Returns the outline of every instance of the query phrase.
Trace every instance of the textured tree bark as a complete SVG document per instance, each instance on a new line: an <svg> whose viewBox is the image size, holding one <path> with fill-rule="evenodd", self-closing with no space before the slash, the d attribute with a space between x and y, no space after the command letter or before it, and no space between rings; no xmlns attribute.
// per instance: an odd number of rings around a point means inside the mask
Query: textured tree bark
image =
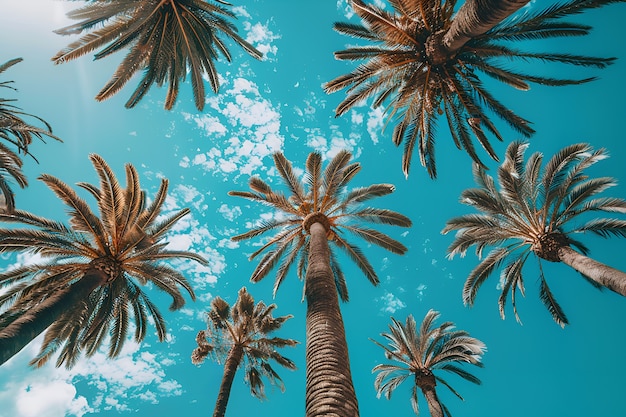
<svg viewBox="0 0 626 417"><path fill-rule="evenodd" d="M434 387L426 387L422 388L422 392L426 399L430 414L431 417L444 417L442 408Z"/></svg>
<svg viewBox="0 0 626 417"><path fill-rule="evenodd" d="M472 38L483 34L529 2L529 0L466 0L459 9L450 27L443 37L443 46L448 56L452 56L456 54L460 48Z"/></svg>
<svg viewBox="0 0 626 417"><path fill-rule="evenodd" d="M613 268L596 261L574 250L568 246L564 246L558 249L558 254L561 261L583 274L594 281L626 297L626 273Z"/></svg>
<svg viewBox="0 0 626 417"><path fill-rule="evenodd" d="M92 268L86 272L82 278L71 285L59 291L11 323L0 331L0 366L16 354L58 319L65 312L72 309L88 297L91 292L106 282L108 277L104 272Z"/></svg>
<svg viewBox="0 0 626 417"><path fill-rule="evenodd" d="M310 226L310 243L308 265L305 280L305 293L307 302L306 335L306 416L345 417L355 417L359 415L358 406L351 375L345 331L340 309L336 286L330 265L330 254L325 227L317 221Z"/></svg>
<svg viewBox="0 0 626 417"><path fill-rule="evenodd" d="M213 415L213 417L224 417L233 381L238 367L241 362L243 355L243 347L236 345L231 348L225 361L224 372Z"/></svg>

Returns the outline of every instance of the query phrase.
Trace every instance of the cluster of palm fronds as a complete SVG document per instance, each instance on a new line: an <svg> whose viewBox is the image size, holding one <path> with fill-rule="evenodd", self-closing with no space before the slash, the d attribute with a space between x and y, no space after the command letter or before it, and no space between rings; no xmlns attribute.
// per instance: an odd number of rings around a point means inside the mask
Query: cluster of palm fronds
<svg viewBox="0 0 626 417"><path fill-rule="evenodd" d="M252 394L259 398L265 398L263 377L268 379L272 385L276 385L285 390L281 379L272 366L271 360L288 369L295 369L295 363L278 353L277 348L297 345L295 340L276 337L271 337L291 315L278 317L271 315L277 306L273 304L267 306L261 301L256 304L244 286L239 292L237 300L232 307L220 297L215 297L211 302L211 308L207 315L207 329L199 332L196 338L198 346L192 353L192 363L201 364L207 356L226 365L224 380L231 382L236 370L242 363L245 370L245 380L249 385ZM224 407L227 404L218 404L215 408Z"/></svg>
<svg viewBox="0 0 626 417"><path fill-rule="evenodd" d="M95 55L96 60L106 57L125 48L130 49L110 80L96 96L96 100L105 100L118 92L138 71L143 71L142 79L126 104L128 108L134 107L147 93L153 84L160 86L167 84L168 90L164 105L166 109L171 109L176 101L180 85L189 72L197 109L202 111L205 101L204 74L208 77L211 88L217 93L219 86L218 74L214 62L221 53L228 62L232 58L223 37L233 40L252 56L258 59L262 57L261 53L237 33L237 28L228 20L235 17L229 9L223 6L202 0L167 0L119 1L95 0L67 14L80 22L60 29L55 32L62 35L71 35L86 32L79 40L71 43L52 58L55 63L62 63L102 48ZM229 4L218 0L223 5Z"/></svg>
<svg viewBox="0 0 626 417"><path fill-rule="evenodd" d="M57 367L64 363L69 369L83 352L91 356L109 338L109 357L117 356L126 341L131 317L135 324L134 339L139 342L144 339L150 318L154 322L159 340L165 340L166 328L163 317L138 284L152 283L172 297L171 310L180 309L185 303L180 286L195 299L193 290L184 275L161 260L188 259L206 263L202 257L194 253L167 249L162 239L178 220L189 213L189 208L162 217L162 210L167 194L168 181L163 179L152 203L148 204L140 186L138 173L132 165L126 165L127 182L123 189L105 160L93 154L91 160L99 176L100 184L79 183L96 201L100 216L69 186L52 175L42 175L41 179L68 207L69 225L19 210L0 215L0 222L18 227L0 227L0 253L25 252L42 255L40 261L0 273L0 286L9 287L0 297L0 306L4 311L0 316L0 364L5 362L40 333L46 330L40 353L31 363L41 366L60 348Z"/></svg>
<svg viewBox="0 0 626 417"><path fill-rule="evenodd" d="M265 233L277 230L277 234L251 255L250 260L265 252L250 279L255 282L265 278L274 267L278 266L274 288L274 293L283 281L292 265L297 264L297 275L302 279L307 268L309 249L308 229L314 216L328 225L328 238L331 245L330 261L340 298L348 301L348 292L344 275L332 247L337 247L351 258L372 284L377 285L379 281L377 274L362 250L347 240L345 231L394 253L402 254L407 250L403 244L382 233L358 223L365 222L410 227L410 218L394 211L360 206L360 203L392 193L396 188L390 184L376 184L344 192L349 182L361 169L360 163L350 163L351 154L344 150L338 153L322 171L322 156L317 152L310 153L307 159L304 186L296 176L291 164L282 153L274 153L274 161L278 172L289 188L290 196L274 190L264 181L257 177L250 178L249 185L252 191L230 191L230 195L242 197L268 205L284 215L280 218L265 221L245 233L231 238L236 241L257 237Z"/></svg>
<svg viewBox="0 0 626 417"><path fill-rule="evenodd" d="M502 9L516 10L528 1L500 2L465 2L459 12L455 14L455 0L390 0L393 9L388 11L374 4L367 4L360 0L353 0L354 11L362 20L361 24L336 22L335 29L339 32L368 42L367 46L356 46L334 53L337 60L366 61L352 71L325 84L325 90L330 93L346 89L347 95L336 109L336 115L342 115L365 100L373 98L372 107L385 106L388 119L396 119L392 140L397 145L404 143L402 170L408 175L414 150L418 153L421 162L432 178L437 176L435 157L436 127L439 117L444 117L455 145L469 154L474 162L484 165L477 152L474 140L496 161L499 157L489 142L489 134L502 141L503 137L489 115L494 115L506 122L514 131L529 138L535 131L528 122L495 97L484 86L481 73L518 89L528 90L530 82L554 87L585 83L596 78L590 77L581 79L559 78L526 74L506 67L506 62L515 61L557 62L570 65L601 68L610 64L615 59L554 52L527 52L508 45L515 42L558 37L584 36L590 32L591 26L562 20L567 17L611 3L616 0L572 0L537 11L527 12L501 22ZM464 33L458 26L477 27L476 33ZM448 36L457 38L448 43Z"/></svg>
<svg viewBox="0 0 626 417"><path fill-rule="evenodd" d="M361 23L335 23L336 31L371 43L335 52L336 59L366 62L323 86L329 94L346 88L347 94L335 111L338 117L371 98L373 107L385 106L388 120L396 119L391 141L404 145L402 168L407 177L415 148L430 177L436 177L435 142L437 121L444 116L455 145L471 156L477 187L464 191L460 201L480 211L450 219L442 232L458 232L448 250L449 258L475 247L479 258L488 247L490 251L469 274L463 289L463 301L472 306L479 288L496 270L501 269L500 315L504 313L509 294L517 320L516 293L524 295L523 266L533 253L539 261L539 296L556 322L564 326L568 322L544 276L540 260L565 263L581 273L591 284L626 295L626 274L586 257L590 250L572 234L588 232L604 237L626 237L626 219L597 218L573 225L573 221L594 212L626 213L626 199L596 196L616 184L612 177L589 178L585 171L607 154L584 143L566 146L543 165L543 155L537 151L524 161L525 142L512 141L497 172L498 186L476 151L476 141L492 159L499 160L488 136L503 140L493 115L527 138L535 132L528 122L489 93L480 78L483 74L522 91L534 83L553 87L589 83L594 77L574 79L532 75L505 67L504 61L538 61L604 69L615 59L557 52L525 52L510 45L516 42L587 35L592 27L562 19L621 0L572 0L511 16L529 1L468 0L457 10L455 0L389 0L392 10L358 0L350 2ZM195 299L194 291L182 272L160 261L184 259L207 263L201 256L188 251L170 250L163 238L189 210L163 215L169 181L164 179L150 204L140 187L138 171L129 163L124 187L101 156L91 156L100 184L77 184L94 199L98 214L68 185L49 174L39 177L68 208L69 225L17 209L8 179L26 187L20 155L29 155L33 138L55 137L48 123L15 107L13 99L0 98L0 191L5 201L0 218L0 253L25 252L42 256L33 263L0 273L0 366L44 331L42 349L30 363L41 367L58 351L57 365L73 366L81 354L92 355L108 341L108 357L118 356L127 338L131 319L135 324L134 340L142 342L152 321L161 342L167 334L163 316L139 286L152 284L172 297L171 311L185 305L182 289ZM409 227L412 220L396 211L362 206L365 202L394 192L392 184L378 184L347 190L349 184L362 167L343 149L322 168L322 154L313 151L306 160L303 181L283 153L273 154L276 169L290 194L277 191L259 177L249 179L250 191L232 191L228 194L269 206L280 214L231 239L239 241L276 233L249 256L261 258L250 279L255 283L275 272L274 294L294 266L303 283L306 300L306 417L331 415L354 417L359 415L339 301L349 301L347 285L336 249L349 257L375 286L380 279L364 252L345 236L356 237L396 254L405 254L406 245L363 223ZM168 86L164 108L174 107L180 87L189 73L196 107L202 111L205 101L204 76L215 93L219 87L217 57L232 58L223 38L229 38L258 60L262 54L238 34L228 2L195 0L93 0L67 15L80 22L55 31L63 35L83 35L52 58L58 64L97 50L96 60L128 48L128 53L96 99L101 101L117 93L138 71L144 74L125 107L135 107L153 85ZM276 305L256 302L243 286L232 308L221 296L212 299L207 328L198 333L191 361L197 365L210 356L225 367L214 416L223 417L234 376L242 363L252 395L264 398L264 378L284 389L271 361L292 370L296 365L275 349L298 344L295 340L271 336L291 316L273 317ZM448 322L433 326L440 313L430 309L419 327L411 314L404 323L392 318L388 333L381 333L388 345L374 341L395 364L376 365L375 390L388 398L402 382L412 379L411 404L418 414L418 388L425 396L432 417L451 416L434 389L439 382L461 397L436 371L447 371L478 385L481 381L461 365L479 366L486 345ZM0 65L0 74L22 60L17 58ZM28 124L23 118L33 118L44 127ZM1 81L0 88L13 89L10 81Z"/></svg>
<svg viewBox="0 0 626 417"><path fill-rule="evenodd" d="M22 170L23 162L20 155L28 155L36 160L29 150L29 146L35 137L43 141L45 136L60 140L52 132L51 126L41 118L25 112L13 104L16 100L0 96L0 139L8 144L0 142L0 192L3 202L1 206L8 211L13 211L15 206L14 193L10 185L10 180L15 181L19 187L24 188L28 184L27 179ZM9 68L23 60L17 57L0 65L0 75ZM11 81L0 81L0 88L15 90ZM45 127L38 127L27 122L24 118L31 118L40 123Z"/></svg>

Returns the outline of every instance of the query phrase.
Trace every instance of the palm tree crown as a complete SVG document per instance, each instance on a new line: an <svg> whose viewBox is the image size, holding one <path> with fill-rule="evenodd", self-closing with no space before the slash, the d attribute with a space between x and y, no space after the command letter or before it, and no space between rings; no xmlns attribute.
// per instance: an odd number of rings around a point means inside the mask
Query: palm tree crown
<svg viewBox="0 0 626 417"><path fill-rule="evenodd" d="M427 399L431 415L451 415L446 407L439 402L435 390L438 381L450 389L457 397L464 399L444 380L434 373L439 370L450 372L478 385L481 381L458 364L468 363L482 368L481 358L486 348L483 342L470 336L464 330L455 330L452 322L446 322L435 328L434 323L441 314L431 309L424 318L418 331L415 320L412 315L407 316L406 325L393 318L389 328L390 332L380 334L387 340L387 345L374 341L379 346L383 348L387 359L392 359L400 364L380 364L374 367L372 372L378 372L375 381L375 387L379 396L384 395L389 400L393 391L403 382L409 378L413 378L411 400L413 410L418 414L418 405L417 388L421 390Z"/></svg>
<svg viewBox="0 0 626 417"><path fill-rule="evenodd" d="M459 254L463 256L471 245L476 245L476 253L480 257L485 247L490 246L494 247L469 275L462 292L465 304L473 305L478 290L492 272L502 266L502 291L499 300L500 315L504 318L504 310L509 291L516 319L520 320L515 308L516 292L518 288L524 294L522 271L524 264L532 252L539 261L566 262L566 255L585 255L589 250L572 236L576 233L590 232L603 237L616 236L626 237L626 220L606 218L596 218L575 224L574 220L596 212L626 213L626 199L595 196L616 184L614 179L609 177L589 178L583 171L607 156L604 149L593 150L590 145L582 143L570 145L557 152L542 168L543 155L538 152L531 155L525 163L523 155L529 144L520 142L512 142L507 148L505 160L498 169L499 190L491 176L487 175L482 167L475 165L474 175L478 188L466 189L461 196L461 202L477 209L480 214L467 214L449 220L442 233L457 230L456 237L448 249L449 258ZM539 262L540 296L556 322L562 325L567 324L567 319L555 299L547 283ZM612 284L597 277L593 269L605 269L596 263L591 269L585 270L570 264L599 285L607 286L626 296L626 275L615 270L619 284ZM576 248L580 253L570 250L570 246Z"/></svg>
<svg viewBox="0 0 626 417"><path fill-rule="evenodd" d="M56 30L57 34L68 35L86 32L81 38L56 54L52 59L57 64L74 59L104 46L94 57L98 60L128 46L129 51L111 79L96 96L96 100L105 100L118 92L136 72L143 71L143 76L134 92L126 104L126 108L132 108L144 97L152 84L169 85L164 107L169 110L175 103L181 81L190 73L196 108L203 110L205 98L203 75L207 76L212 89L217 93L219 86L218 74L214 62L220 54L230 62L231 55L222 37L230 38L256 59L260 59L262 54L238 34L235 26L228 20L235 17L230 10L218 4L201 0L95 0L67 15L81 22ZM216 0L223 5L231 5L223 1Z"/></svg>
<svg viewBox="0 0 626 417"><path fill-rule="evenodd" d="M5 310L0 316L0 350L9 349L2 343L9 343L24 328L32 325L41 328L23 339L18 350L48 326L40 353L31 363L42 366L58 348L62 348L56 366L65 363L69 369L83 350L90 357L110 335L108 354L112 358L119 354L125 342L131 316L135 324L134 339L139 342L144 339L150 319L154 321L159 340L165 340L166 328L162 315L140 286L150 283L172 297L171 311L181 308L185 303L180 286L195 299L191 286L181 273L160 261L167 260L190 259L206 264L204 258L190 252L167 249L164 235L190 210L184 209L169 215L161 215L169 182L163 179L153 201L147 205L145 193L141 190L137 172L131 164L126 165L127 186L123 189L102 157L90 155L100 181L99 187L88 183L77 184L95 198L100 214L99 218L84 200L69 186L55 177L45 174L39 178L69 207L70 226L20 210L10 214L0 214L0 221L25 227L0 228L0 253L23 252L40 255L37 261L0 274L0 285L6 288L0 297L0 307ZM71 304L64 296L87 285L86 293ZM56 316L49 311L56 307Z"/></svg>
<svg viewBox="0 0 626 417"><path fill-rule="evenodd" d="M325 225L329 243L345 252L360 268L372 284L377 285L379 280L375 271L361 250L346 239L344 232L348 232L395 253L402 254L406 251L405 246L385 234L356 223L364 221L374 223L409 227L412 223L407 217L391 210L357 207L361 203L373 198L386 195L394 191L395 187L389 184L375 184L344 193L347 184L360 170L360 163L350 163L351 153L341 150L328 164L322 173L322 156L316 152L308 154L304 187L295 174L291 164L282 153L274 153L274 161L280 175L288 186L291 193L289 197L280 192L273 191L269 185L258 177L252 177L248 183L253 192L230 191L230 195L242 197L269 205L282 213L283 217L263 222L246 233L233 237L236 241L252 238L273 230L279 230L269 241L251 255L250 260L266 251L251 277L252 282L260 281L278 264L274 289L275 293L292 265L296 262L298 275L302 280L306 271L309 247L309 228L315 221ZM339 294L343 301L348 301L348 293L344 275L335 255L331 249L331 266Z"/></svg>
<svg viewBox="0 0 626 417"><path fill-rule="evenodd" d="M476 163L483 164L475 148L473 136L492 159L499 160L489 141L488 133L501 141L502 137L487 112L491 112L503 120L514 130L527 137L534 133L528 121L519 116L489 93L480 79L481 73L521 90L529 90L529 83L556 86L585 83L594 79L560 79L526 74L508 69L503 64L503 60L554 62L602 68L611 63L614 58L599 58L563 53L524 52L506 44L511 42L567 36L583 36L592 28L578 23L562 22L563 18L616 0L571 0L537 12L528 12L503 21L485 32L468 40L450 53L442 53L443 40L461 13L454 14L456 0L391 0L392 12L359 0L352 0L354 11L362 20L362 24L336 23L334 27L338 32L370 42L371 45L351 47L335 53L336 59L366 61L348 74L340 76L325 84L325 89L329 94L347 88L347 96L336 109L336 116L342 115L366 99L373 98L373 106L378 107L387 102L386 112L389 118L397 117L392 139L397 146L404 142L402 166L404 173L408 175L415 146L421 162L433 179L437 174L435 160L435 131L439 117L444 116L455 144L460 149L464 149Z"/></svg>
<svg viewBox="0 0 626 417"><path fill-rule="evenodd" d="M269 336L274 332L280 329L283 323L293 316L272 317L272 314L276 307L275 303L267 306L261 300L255 305L253 298L244 287L239 291L237 300L231 308L228 303L218 296L211 301L211 308L208 314L208 328L199 332L196 338L198 346L192 353L192 363L197 364L202 363L206 357L210 356L219 363L227 362L228 355L240 349L242 355L240 359L245 369L245 381L249 384L252 395L265 399L263 377L265 377L274 385L278 385L284 391L284 386L281 379L272 367L270 361L274 361L284 367L292 370L296 368L294 363L277 352L276 348L288 346L295 346L298 342L294 340ZM239 360L234 369L240 366Z"/></svg>
<svg viewBox="0 0 626 417"><path fill-rule="evenodd" d="M0 139L14 146L14 150L0 142L0 193L3 197L6 210L11 211L15 208L14 194L6 177L10 177L19 187L23 188L27 186L27 179L22 170L23 162L19 154L29 155L36 160L29 150L29 146L35 137L43 141L45 136L61 141L52 132L50 125L44 120L31 114L23 112L20 108L12 104L16 100L0 97ZM17 63L21 62L23 58L15 58L0 65L0 74ZM27 123L24 117L35 119L43 124L43 128ZM0 87L15 90L12 86L12 81L1 81Z"/></svg>

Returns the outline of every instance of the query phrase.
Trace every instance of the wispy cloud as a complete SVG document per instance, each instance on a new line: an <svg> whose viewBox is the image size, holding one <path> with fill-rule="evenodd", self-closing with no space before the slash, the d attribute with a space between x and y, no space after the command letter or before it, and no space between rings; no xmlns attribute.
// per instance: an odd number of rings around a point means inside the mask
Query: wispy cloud
<svg viewBox="0 0 626 417"><path fill-rule="evenodd" d="M386 291L384 295L376 299L377 303L382 304L380 311L385 314L392 314L401 309L405 308L406 304L395 295L393 293Z"/></svg>
<svg viewBox="0 0 626 417"><path fill-rule="evenodd" d="M208 139L207 143L211 145L207 151L183 156L179 165L184 168L200 168L204 173L225 178L235 178L241 175L251 175L263 168L263 158L283 149L284 139L280 132L280 113L270 101L263 96L254 82L241 76L232 80L224 80L223 91L219 96L207 98L207 104L213 111L213 115L182 113L185 120L196 125Z"/></svg>
<svg viewBox="0 0 626 417"><path fill-rule="evenodd" d="M208 209L208 205L204 201L204 196L195 186L182 185L174 188L166 200L165 207L165 213L179 210L184 207L192 207L192 213L179 220L167 236L168 248L174 250L189 251L201 255L208 261L208 265L202 265L196 262L186 260L174 262L176 268L191 280L194 289L201 300L205 299L205 292L217 282L218 278L226 269L226 263L224 255L218 251L218 239L209 229L212 225L200 221L201 213Z"/></svg>
<svg viewBox="0 0 626 417"><path fill-rule="evenodd" d="M308 146L321 153L325 159L332 159L336 154L342 150L347 150L351 152L356 159L361 153L361 149L358 145L359 138L357 134L351 133L346 137L339 129L337 126L331 126L331 134L328 136L323 134L319 128L308 128L304 130L307 132L307 146Z"/></svg>

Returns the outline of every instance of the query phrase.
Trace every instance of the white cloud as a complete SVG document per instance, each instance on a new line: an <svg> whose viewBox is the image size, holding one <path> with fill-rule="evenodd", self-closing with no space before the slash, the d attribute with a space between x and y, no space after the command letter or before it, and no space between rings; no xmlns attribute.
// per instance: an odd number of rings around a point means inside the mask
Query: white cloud
<svg viewBox="0 0 626 417"><path fill-rule="evenodd" d="M358 139L358 135L352 133L346 138L343 133L339 130L337 126L331 126L332 131L330 140L325 137L321 132L319 128L306 128L307 135L307 146L308 146L321 153L325 159L332 159L336 154L342 150L347 150L353 154L353 158L357 158L360 154L361 150L357 145Z"/></svg>
<svg viewBox="0 0 626 417"><path fill-rule="evenodd" d="M218 212L222 214L224 218L230 221L232 221L242 215L242 211L240 207L238 206L234 206L232 207L226 204L222 204L218 210Z"/></svg>
<svg viewBox="0 0 626 417"><path fill-rule="evenodd" d="M373 143L377 144L379 140L379 132L380 134L384 125L384 111L381 107L377 107L379 108L372 109L368 112L367 125L367 130Z"/></svg>
<svg viewBox="0 0 626 417"><path fill-rule="evenodd" d="M424 284L420 284L416 289L418 293L418 297L420 300L421 301L427 288L428 287Z"/></svg>
<svg viewBox="0 0 626 417"><path fill-rule="evenodd" d="M37 380L22 387L15 392L15 417L52 417L61 416L68 414L79 417L88 412L93 412L94 410L88 406L87 401L84 396L76 396L76 389L72 384L65 381L59 380L47 381Z"/></svg>
<svg viewBox="0 0 626 417"><path fill-rule="evenodd" d="M284 139L280 132L280 114L270 101L262 96L256 84L248 79L239 77L232 80L225 80L223 86L227 88L219 96L207 98L207 103L214 111L210 125L205 124L206 115L185 115L187 121L194 123L210 141L211 147L208 151L197 153L193 155L183 155L179 164L183 169L196 167L212 175L222 175L225 179L242 175L251 175L263 168L263 158L282 149ZM217 124L227 127L227 133L215 128Z"/></svg>
<svg viewBox="0 0 626 417"><path fill-rule="evenodd" d="M244 22L244 28L247 33L246 40L253 45L262 53L265 59L273 60L277 54L278 48L273 42L275 40L280 38L280 36L273 33L269 28L269 23L264 24L258 23L252 24L249 22Z"/></svg>
<svg viewBox="0 0 626 417"><path fill-rule="evenodd" d="M396 296L393 293L386 291L384 295L376 299L376 301L382 304L380 311L387 314L392 314L401 309L405 308L406 304L403 302Z"/></svg>
<svg viewBox="0 0 626 417"><path fill-rule="evenodd" d="M342 13L348 20L355 15L354 11L351 5L351 0L337 0L337 10ZM385 9L387 5L383 0L375 0L372 2L377 8Z"/></svg>
<svg viewBox="0 0 626 417"><path fill-rule="evenodd" d="M82 357L71 370L54 367L54 360L38 369L30 368L27 364L30 359L36 355L42 340L42 335L2 366L5 378L0 378L0 408L2 416L21 417L81 417L86 414L107 410L126 411L131 410L129 404L138 400L158 404L158 397L179 396L183 393L181 385L175 380L167 378L165 367L175 363L172 359L162 354L156 355L146 351L141 351L138 344L130 340L126 342L118 358L108 359L103 351L99 351L90 358ZM98 393L88 399L89 394L78 392L79 383L84 383L95 388ZM144 343L144 349L150 346Z"/></svg>

